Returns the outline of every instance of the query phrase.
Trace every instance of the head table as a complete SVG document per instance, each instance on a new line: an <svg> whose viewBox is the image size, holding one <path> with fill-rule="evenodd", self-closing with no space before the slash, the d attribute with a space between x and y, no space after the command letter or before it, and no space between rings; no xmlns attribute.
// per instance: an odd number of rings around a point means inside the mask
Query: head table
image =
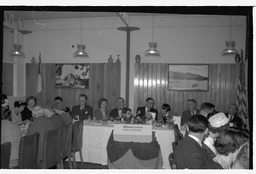
<svg viewBox="0 0 256 174"><path fill-rule="evenodd" d="M84 122L83 133L83 142L82 153L83 159L85 162L94 163L105 165L107 165L108 160L107 149L108 140L109 140L111 134L114 127L114 123L106 122L103 124L99 122L99 123L89 121L85 120ZM172 148L172 144L175 140L174 135L174 130L171 128L169 128L165 125L163 125L160 127L153 126L153 130L155 134L156 141L159 143L160 147L160 151L162 152L163 164L162 168L165 169L170 169L169 161L168 158L169 154L173 152ZM76 153L76 158L79 162L80 159L79 155L80 154Z"/></svg>

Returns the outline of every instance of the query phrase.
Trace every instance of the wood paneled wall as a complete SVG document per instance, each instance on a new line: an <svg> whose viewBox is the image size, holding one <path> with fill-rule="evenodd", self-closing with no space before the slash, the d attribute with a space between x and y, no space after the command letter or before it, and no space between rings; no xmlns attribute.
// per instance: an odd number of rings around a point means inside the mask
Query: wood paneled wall
<svg viewBox="0 0 256 174"><path fill-rule="evenodd" d="M138 106L144 106L146 98L150 97L154 98L155 102L155 106L160 112L162 103L169 103L173 111L177 112L180 116L182 112L187 109L187 100L191 98L196 99L198 110L202 102L210 102L214 104L217 111L226 111L228 104L232 102L236 102L237 87L237 83L236 78L238 74L239 69L238 65L234 64L209 64L209 91L205 92L175 91L167 91L168 81L168 64L137 63L135 64L134 91L134 106L135 110Z"/></svg>
<svg viewBox="0 0 256 174"><path fill-rule="evenodd" d="M108 108L111 109L115 107L117 103L117 99L120 95L120 82L121 64L111 63L94 63L90 65L89 89L84 89L62 88L54 88L55 78L55 64L42 64L43 80L43 87L42 98L39 98L39 104L51 106L53 104L55 96L61 96L63 99L65 105L71 108L73 106L78 104L78 98L81 93L87 94L88 98L88 104L92 106L96 110L98 107L97 103L99 98L103 97L108 99ZM36 96L37 94L38 64L26 64L26 96Z"/></svg>
<svg viewBox="0 0 256 174"><path fill-rule="evenodd" d="M13 84L14 86L13 77L13 64L11 63L4 63L3 61L2 68L2 80L3 84L2 89L3 94L4 94L8 96L12 96L13 94Z"/></svg>

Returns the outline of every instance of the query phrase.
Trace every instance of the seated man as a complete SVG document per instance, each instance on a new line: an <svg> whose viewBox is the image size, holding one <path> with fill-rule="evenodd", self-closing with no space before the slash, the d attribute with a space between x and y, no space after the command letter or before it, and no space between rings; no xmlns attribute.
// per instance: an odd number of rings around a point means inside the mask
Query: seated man
<svg viewBox="0 0 256 174"><path fill-rule="evenodd" d="M174 160L176 161L178 169L199 169L202 164L205 163L206 159L205 153L202 147L202 142L204 138L208 133L208 123L209 125L208 119L201 115L193 115L188 119L187 123L187 127L189 134L184 139L179 142L175 149L174 154Z"/></svg>
<svg viewBox="0 0 256 174"><path fill-rule="evenodd" d="M219 133L223 131L227 128L229 127L229 120L225 115L224 113L218 113L212 116L208 119L209 123L209 134L206 139L205 139L203 143L203 147L206 153L207 160L211 160L215 157L217 152L216 151L215 147L213 145L216 138L219 134Z"/></svg>
<svg viewBox="0 0 256 174"><path fill-rule="evenodd" d="M120 97L119 97L117 101L117 108L112 109L110 113L110 118L113 118L111 119L116 120L121 119L122 115L122 110L124 110L129 109L125 107L125 102L124 98Z"/></svg>
<svg viewBox="0 0 256 174"><path fill-rule="evenodd" d="M207 116L211 113L215 113L215 107L212 103L206 102L205 102L201 104L200 113L202 115L208 118L210 118Z"/></svg>
<svg viewBox="0 0 256 174"><path fill-rule="evenodd" d="M3 104L2 106L2 111L1 130L1 143L11 142L11 151L9 164L9 168L14 168L18 166L19 150L20 140L22 136L21 130L19 126L17 124L10 121L11 114L10 110L5 108L3 110ZM5 106L6 107L8 104Z"/></svg>
<svg viewBox="0 0 256 174"><path fill-rule="evenodd" d="M200 110L197 109L196 106L197 108L197 104L196 100L192 99L188 99L187 102L188 110L187 110L182 113L181 122L181 126L184 126L190 117L193 115L199 114Z"/></svg>
<svg viewBox="0 0 256 174"><path fill-rule="evenodd" d="M38 164L41 163L41 162L43 158L43 152L44 136L46 131L50 130L54 130L55 128L53 123L48 119L45 116L43 108L39 106L35 106L32 112L33 118L34 116L34 121L30 123L27 131L27 135L31 135L37 132L39 133L39 137L38 154Z"/></svg>
<svg viewBox="0 0 256 174"><path fill-rule="evenodd" d="M56 103L51 107L55 110L53 111L60 116L61 116L61 117L64 121L64 125L68 125L68 124L72 123L72 117L66 112L65 111L65 106L61 103Z"/></svg>
<svg viewBox="0 0 256 174"><path fill-rule="evenodd" d="M56 103L59 104L57 103L63 104L63 100L62 97L59 96L55 97L54 102L55 105ZM70 108L63 105L65 109L63 110L66 112L69 114L70 114Z"/></svg>
<svg viewBox="0 0 256 174"><path fill-rule="evenodd" d="M81 104L74 106L73 107L71 113L72 118L79 117L79 120L83 120L88 119L89 115L92 119L93 113L93 107L92 107L88 105L87 104L87 99L88 99L86 95L84 94L80 94L79 97L79 103Z"/></svg>
<svg viewBox="0 0 256 174"><path fill-rule="evenodd" d="M177 113L172 111L170 105L168 104L163 104L162 107L162 113L158 115L158 116L157 120L163 124L165 124L173 120L173 116L177 116Z"/></svg>
<svg viewBox="0 0 256 174"><path fill-rule="evenodd" d="M230 127L235 127L241 129L243 129L243 122L241 118L237 115L238 108L236 104L232 103L228 106L228 113L227 111L226 116L229 118L230 122Z"/></svg>
<svg viewBox="0 0 256 174"><path fill-rule="evenodd" d="M64 122L64 121L60 115L56 113L55 113L51 110L48 108L44 108L44 111L45 117L49 119L53 124L55 129L58 129L63 127L65 123Z"/></svg>
<svg viewBox="0 0 256 174"><path fill-rule="evenodd" d="M154 108L153 109L154 105L154 101L153 98L150 97L146 99L146 103L144 107L138 107L136 113L136 119L147 120L147 116L150 115L146 113L154 113L155 115L155 120L157 120L158 111Z"/></svg>
<svg viewBox="0 0 256 174"><path fill-rule="evenodd" d="M225 131L221 132L214 143L214 146L217 152L217 155L211 160L209 160L200 167L203 169L230 169L232 164L235 160L238 153L243 146L244 144L248 143L248 134L245 132L237 130L233 128L230 128Z"/></svg>

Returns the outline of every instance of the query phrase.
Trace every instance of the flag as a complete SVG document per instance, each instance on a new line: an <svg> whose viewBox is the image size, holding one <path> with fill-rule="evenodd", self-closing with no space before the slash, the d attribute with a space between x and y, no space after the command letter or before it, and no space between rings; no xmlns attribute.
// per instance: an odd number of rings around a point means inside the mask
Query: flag
<svg viewBox="0 0 256 174"><path fill-rule="evenodd" d="M40 52L39 57L38 72L38 83L37 90L37 94L41 93L43 89L43 84L42 75L41 60L41 54Z"/></svg>
<svg viewBox="0 0 256 174"><path fill-rule="evenodd" d="M246 63L243 57L243 51L241 51L241 55L239 63L239 73L237 89L237 98L238 114L243 121L244 123L244 128L247 129L248 129L248 112L247 103L246 86L245 69L245 63Z"/></svg>

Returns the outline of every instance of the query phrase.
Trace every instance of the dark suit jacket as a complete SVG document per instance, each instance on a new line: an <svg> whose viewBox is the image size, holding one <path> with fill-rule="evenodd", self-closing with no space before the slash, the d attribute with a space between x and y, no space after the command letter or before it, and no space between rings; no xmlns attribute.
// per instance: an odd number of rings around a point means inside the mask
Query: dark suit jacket
<svg viewBox="0 0 256 174"><path fill-rule="evenodd" d="M64 121L64 125L67 125L72 123L72 118L68 113L64 112L60 114L61 117Z"/></svg>
<svg viewBox="0 0 256 174"><path fill-rule="evenodd" d="M214 152L205 144L204 145L204 142L202 146L205 152L207 162L209 160L211 160L216 156Z"/></svg>
<svg viewBox="0 0 256 174"><path fill-rule="evenodd" d="M115 119L119 117L118 108L113 108L115 109L112 109L110 113L110 117L114 117L112 118ZM123 110L127 110L129 108L124 107Z"/></svg>
<svg viewBox="0 0 256 174"><path fill-rule="evenodd" d="M64 126L65 124L65 123L61 116L57 114L52 115L49 119L54 125L55 129L58 129Z"/></svg>
<svg viewBox="0 0 256 174"><path fill-rule="evenodd" d="M48 119L43 116L41 116L37 118L32 122L30 123L28 128L26 136L27 135L31 135L37 132L39 132L39 136L38 153L38 162L42 160L43 156L43 152L44 136L46 131L50 130L54 130L55 128L53 123Z"/></svg>
<svg viewBox="0 0 256 174"><path fill-rule="evenodd" d="M204 150L203 149L195 140L188 136L183 139L184 140L179 141L179 142L175 149L174 154L174 159L176 162L178 169L186 169L184 168L191 169L199 169L202 164L205 163L206 159Z"/></svg>
<svg viewBox="0 0 256 174"><path fill-rule="evenodd" d="M136 112L136 116L138 116L143 119L145 116L145 106L143 107L138 107ZM157 121L158 112L155 108L152 108L148 111L151 112L156 113L155 121L156 119Z"/></svg>
<svg viewBox="0 0 256 174"><path fill-rule="evenodd" d="M167 118L170 120L174 119L173 118L173 116L177 116L177 113L172 111L168 111L167 113L167 117L164 117L163 114L159 114L157 118L157 120L163 124L165 124L167 120Z"/></svg>
<svg viewBox="0 0 256 174"><path fill-rule="evenodd" d="M236 127L240 129L243 129L243 122L241 118L236 114L238 113L236 113L233 118L234 119L230 120L230 123L233 123L233 126L231 127ZM228 119L228 113L225 113L227 117Z"/></svg>
<svg viewBox="0 0 256 174"><path fill-rule="evenodd" d="M30 111L26 106L23 111L21 113L22 121L26 120L30 120L34 117L32 115L32 111Z"/></svg>
<svg viewBox="0 0 256 174"><path fill-rule="evenodd" d="M74 118L75 115L79 115L81 121L82 120L88 119L89 115L92 119L93 113L93 107L89 106L90 105L85 105L83 109L81 111L80 109L80 105L75 105L77 106L73 106L71 113L72 118Z"/></svg>
<svg viewBox="0 0 256 174"><path fill-rule="evenodd" d="M183 126L188 120L192 115L191 116L191 111L187 110L183 112L182 115L181 122L181 126ZM196 109L196 114L199 114L200 112L200 110Z"/></svg>
<svg viewBox="0 0 256 174"><path fill-rule="evenodd" d="M223 168L219 163L212 161L214 160L210 160L208 161L202 165L201 164L200 169L223 169Z"/></svg>

